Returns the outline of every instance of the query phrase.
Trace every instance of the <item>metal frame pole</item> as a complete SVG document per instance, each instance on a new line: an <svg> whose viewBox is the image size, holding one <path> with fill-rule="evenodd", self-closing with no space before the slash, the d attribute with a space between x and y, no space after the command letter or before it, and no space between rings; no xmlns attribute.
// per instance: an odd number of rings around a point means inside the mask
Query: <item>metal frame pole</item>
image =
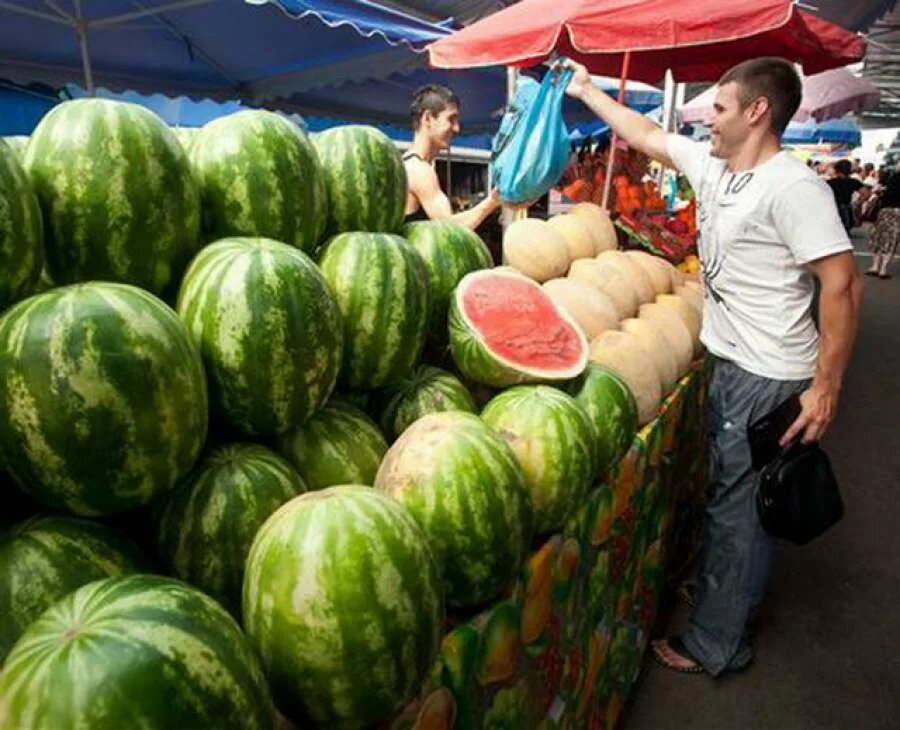
<svg viewBox="0 0 900 730"><path fill-rule="evenodd" d="M78 37L85 80L85 86L86 90L90 96L94 96L95 92L87 35L88 28L88 24L84 21L82 13L81 0L75 0L76 20L75 30Z"/></svg>
<svg viewBox="0 0 900 730"><path fill-rule="evenodd" d="M617 136L614 130L611 136L607 167L607 173L605 177L602 201L602 207L608 211L609 194L611 189L612 178L616 152ZM624 52L618 97L618 103L624 103L626 86L631 60L631 50Z"/></svg>

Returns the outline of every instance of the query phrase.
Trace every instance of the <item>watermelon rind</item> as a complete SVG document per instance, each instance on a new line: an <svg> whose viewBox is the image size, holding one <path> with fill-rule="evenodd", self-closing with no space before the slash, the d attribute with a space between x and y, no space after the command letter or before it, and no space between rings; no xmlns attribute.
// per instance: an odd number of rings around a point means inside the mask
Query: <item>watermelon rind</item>
<svg viewBox="0 0 900 730"><path fill-rule="evenodd" d="M19 157L6 143L0 141L0 312L18 300L36 291L44 261L42 237L43 230L41 213L37 198Z"/></svg>

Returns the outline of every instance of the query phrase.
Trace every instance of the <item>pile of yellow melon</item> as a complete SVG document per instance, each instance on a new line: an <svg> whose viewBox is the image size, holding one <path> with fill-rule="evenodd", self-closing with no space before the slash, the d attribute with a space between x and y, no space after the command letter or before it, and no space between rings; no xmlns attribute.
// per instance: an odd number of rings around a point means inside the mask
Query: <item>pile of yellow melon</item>
<svg viewBox="0 0 900 730"><path fill-rule="evenodd" d="M548 221L526 218L507 227L503 244L504 264L539 282L554 302L572 316L591 343L591 359L618 372L630 387L636 399L641 423L647 423L656 416L661 401L688 370L694 359L702 354L700 339L703 303L702 284L685 280L681 272L664 259L639 251L619 252L615 228L604 209L590 203L582 203Z"/></svg>

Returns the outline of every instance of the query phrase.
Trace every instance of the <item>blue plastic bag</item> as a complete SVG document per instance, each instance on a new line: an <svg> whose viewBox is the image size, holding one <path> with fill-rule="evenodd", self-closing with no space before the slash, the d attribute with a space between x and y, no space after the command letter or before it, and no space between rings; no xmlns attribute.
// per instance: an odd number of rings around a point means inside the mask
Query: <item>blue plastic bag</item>
<svg viewBox="0 0 900 730"><path fill-rule="evenodd" d="M547 193L560 178L567 166L570 155L569 135L562 114L563 95L572 75L571 70L550 69L540 84L528 77L521 78L514 98L503 118L492 145L491 169L493 182L503 200L516 203L533 201Z"/></svg>

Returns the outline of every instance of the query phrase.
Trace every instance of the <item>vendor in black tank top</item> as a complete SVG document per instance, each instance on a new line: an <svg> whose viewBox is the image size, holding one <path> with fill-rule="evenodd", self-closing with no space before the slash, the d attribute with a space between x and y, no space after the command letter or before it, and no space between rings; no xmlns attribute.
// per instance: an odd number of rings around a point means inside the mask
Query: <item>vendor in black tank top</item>
<svg viewBox="0 0 900 730"><path fill-rule="evenodd" d="M433 165L434 160L441 151L450 147L454 135L460 132L459 113L459 101L451 89L436 85L428 85L417 90L411 105L412 124L415 132L413 143L403 157L409 185L406 206L406 221L452 219L474 230L499 207L500 203L496 190L492 190L486 199L469 210L454 215L448 196L440 189L438 177Z"/></svg>

